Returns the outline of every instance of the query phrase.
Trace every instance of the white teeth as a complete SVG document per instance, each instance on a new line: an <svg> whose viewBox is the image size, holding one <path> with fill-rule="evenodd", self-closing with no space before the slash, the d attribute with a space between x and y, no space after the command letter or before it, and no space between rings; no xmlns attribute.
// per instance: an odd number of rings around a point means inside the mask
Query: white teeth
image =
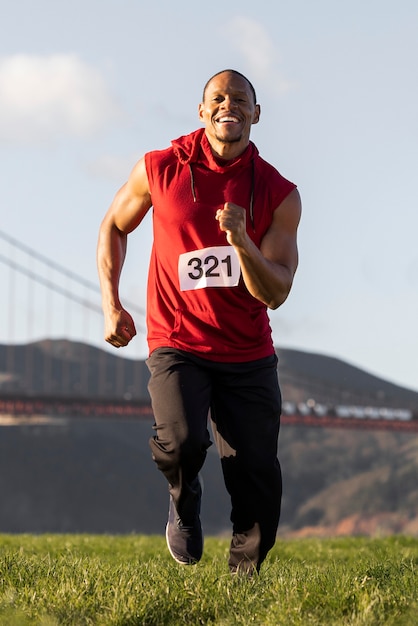
<svg viewBox="0 0 418 626"><path fill-rule="evenodd" d="M238 122L238 119L234 117L231 116L231 117L228 116L226 117L219 118L218 122Z"/></svg>

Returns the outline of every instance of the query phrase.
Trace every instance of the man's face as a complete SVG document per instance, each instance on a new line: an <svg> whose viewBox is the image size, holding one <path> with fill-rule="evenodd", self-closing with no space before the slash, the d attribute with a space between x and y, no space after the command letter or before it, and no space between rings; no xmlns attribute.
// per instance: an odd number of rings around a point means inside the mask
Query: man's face
<svg viewBox="0 0 418 626"><path fill-rule="evenodd" d="M248 144L251 126L259 121L260 107L255 103L252 91L247 81L241 76L225 71L212 79L207 87L203 101L199 106L199 118L204 123L207 136L212 147L216 149L216 143L223 144L235 144L235 148L244 150Z"/></svg>

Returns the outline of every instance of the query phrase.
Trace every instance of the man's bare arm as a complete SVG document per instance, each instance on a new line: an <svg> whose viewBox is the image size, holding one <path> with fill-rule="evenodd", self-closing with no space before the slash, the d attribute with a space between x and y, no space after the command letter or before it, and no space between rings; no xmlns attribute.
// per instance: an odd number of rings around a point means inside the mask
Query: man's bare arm
<svg viewBox="0 0 418 626"><path fill-rule="evenodd" d="M101 224L97 250L97 263L102 295L102 303L105 321L105 340L117 347L126 346L136 333L135 327L132 317L122 306L119 296L119 281L126 254L128 234L134 230L140 223L152 204L149 188L144 159L141 159L134 168L128 180L117 193Z"/></svg>
<svg viewBox="0 0 418 626"><path fill-rule="evenodd" d="M301 214L301 203L298 191L295 188L274 212L273 222L262 240L259 250L246 233L246 214L244 209L231 203L227 203L217 214L221 229L226 232L228 242L233 245L239 257L243 279L247 288L252 295L272 309L278 308L286 299L290 291L298 264L297 231Z"/></svg>

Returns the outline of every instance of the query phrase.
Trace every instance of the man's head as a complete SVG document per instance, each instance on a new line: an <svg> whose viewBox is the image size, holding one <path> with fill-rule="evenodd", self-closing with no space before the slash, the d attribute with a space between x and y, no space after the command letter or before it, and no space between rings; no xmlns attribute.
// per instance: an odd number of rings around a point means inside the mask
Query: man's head
<svg viewBox="0 0 418 626"><path fill-rule="evenodd" d="M225 73L225 72L233 74L240 77L245 80L248 84L253 95L254 103L255 105L257 102L257 98L254 86L249 80L248 78L243 75L243 74L236 70L230 69L225 69L227 70L222 70L213 75L207 82L204 87L203 92L202 101L206 100L205 99L206 91L210 82L221 74Z"/></svg>
<svg viewBox="0 0 418 626"><path fill-rule="evenodd" d="M254 88L249 80L239 72L228 69L217 73L206 83L203 93L203 100L199 107L199 118L204 123L206 134L214 152L223 158L230 159L236 157L247 147L250 135L251 125L258 122L260 115L260 107L256 101L256 94Z"/></svg>

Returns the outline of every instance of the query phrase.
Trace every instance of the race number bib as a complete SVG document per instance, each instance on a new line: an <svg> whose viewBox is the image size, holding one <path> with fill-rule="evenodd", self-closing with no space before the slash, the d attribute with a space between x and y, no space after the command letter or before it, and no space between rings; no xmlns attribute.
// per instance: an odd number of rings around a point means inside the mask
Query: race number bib
<svg viewBox="0 0 418 626"><path fill-rule="evenodd" d="M178 268L180 289L182 291L194 290L209 287L230 287L238 285L241 270L237 254L232 246L217 246L197 250L185 253L179 256Z"/></svg>

